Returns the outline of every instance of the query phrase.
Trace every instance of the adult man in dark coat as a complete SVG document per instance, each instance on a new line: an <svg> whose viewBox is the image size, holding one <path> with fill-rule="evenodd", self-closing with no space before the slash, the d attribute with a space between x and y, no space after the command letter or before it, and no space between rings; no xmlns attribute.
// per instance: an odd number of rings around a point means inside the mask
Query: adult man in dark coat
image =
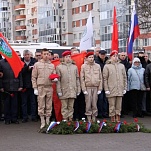
<svg viewBox="0 0 151 151"><path fill-rule="evenodd" d="M104 89L103 89L101 94L98 95L98 100L97 104L98 112L98 117L100 118L104 117L102 118L108 118L108 103L105 93ZM102 73L103 71L103 69L105 64L108 59L108 57L106 55L106 51L104 50L100 50L99 52L99 56L95 58L95 62L100 65L101 69Z"/></svg>
<svg viewBox="0 0 151 151"><path fill-rule="evenodd" d="M0 70L1 72L2 70L3 76L0 80L0 90L5 93L6 96L4 102L4 108L5 124L8 124L13 123L17 124L19 123L17 119L17 115L18 105L17 99L18 91L22 91L23 84L22 79L21 72L17 78L15 78L14 73L11 67L7 61L6 59L0 61Z"/></svg>
<svg viewBox="0 0 151 151"><path fill-rule="evenodd" d="M27 109L28 99L29 101L31 117L32 121L37 121L36 110L36 102L34 94L34 88L33 90L32 85L31 76L33 67L36 61L34 58L30 57L30 51L28 50L24 50L23 55L24 56L23 61L25 63L23 69L22 69L23 85L24 90L21 94L22 102L22 115L23 119L22 122L25 123L28 121L28 114Z"/></svg>
<svg viewBox="0 0 151 151"><path fill-rule="evenodd" d="M122 99L122 106L121 117L124 117L124 113L125 115L128 114L129 106L130 102L129 104L131 97L130 99L130 95L129 90L127 93L126 91L126 95L125 93ZM131 64L130 64L126 54L125 52L121 52L119 55L119 59L120 63L121 63L125 66L126 74L128 70L131 66Z"/></svg>

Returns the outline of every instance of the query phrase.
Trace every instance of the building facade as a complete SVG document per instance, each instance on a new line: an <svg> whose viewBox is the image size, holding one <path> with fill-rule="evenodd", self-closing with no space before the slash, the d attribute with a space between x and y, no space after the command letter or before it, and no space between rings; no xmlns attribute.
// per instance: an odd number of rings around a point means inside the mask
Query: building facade
<svg viewBox="0 0 151 151"><path fill-rule="evenodd" d="M131 1L127 0L103 0L101 1L100 2L100 11L101 9L100 16L100 26L101 46L104 48L110 53L111 45L112 41L113 23L113 12L114 6L116 7L117 15L118 28L119 42L119 51L126 51L127 43L129 28L131 17Z"/></svg>
<svg viewBox="0 0 151 151"><path fill-rule="evenodd" d="M81 0L72 0L72 23L73 41L73 45L75 46L79 46L79 43L82 37L83 31L84 33L86 23L89 16L89 14L90 10L92 15L93 31L93 46L95 47L100 46L100 0L85 0L87 1Z"/></svg>
<svg viewBox="0 0 151 151"><path fill-rule="evenodd" d="M6 38L7 36L7 38L11 36L11 22L9 21L10 11L9 2L6 0L0 0L0 33L1 31Z"/></svg>

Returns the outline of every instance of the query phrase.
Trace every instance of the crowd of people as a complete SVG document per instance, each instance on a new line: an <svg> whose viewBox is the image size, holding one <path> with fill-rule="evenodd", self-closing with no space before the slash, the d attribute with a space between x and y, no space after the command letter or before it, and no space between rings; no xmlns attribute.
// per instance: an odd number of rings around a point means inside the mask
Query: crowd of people
<svg viewBox="0 0 151 151"><path fill-rule="evenodd" d="M85 117L89 121L95 122L97 118L109 118L110 116L112 122L120 122L120 118L132 112L132 117L143 117L146 115L150 115L151 109L151 88L150 90L151 82L151 66L148 54L141 52L131 62L128 58L125 52L121 52L120 54L115 50L111 52L110 56L107 56L106 50L102 50L98 47L93 51L88 51L85 55L84 61L79 72L75 61L73 61L71 57L76 54L81 53L74 47L69 51L62 52L61 60L59 55L45 48L35 53L35 57L29 50L24 50L22 59L19 51L16 52L18 56L24 62L24 66L19 74L17 78L15 78L13 71L6 59L1 58L0 63L0 108L1 120L4 113L4 121L7 125L12 123L19 124L18 118L22 118L22 123L28 122L30 114L30 121L37 122L40 117L41 124L40 128L42 129L45 125L50 123L52 117L57 120L56 114L61 114L61 120L71 121L74 120L80 120ZM54 92L62 105L57 109L61 112L56 112L54 105ZM61 63L55 67L53 63L50 63L54 60L60 60Z"/></svg>

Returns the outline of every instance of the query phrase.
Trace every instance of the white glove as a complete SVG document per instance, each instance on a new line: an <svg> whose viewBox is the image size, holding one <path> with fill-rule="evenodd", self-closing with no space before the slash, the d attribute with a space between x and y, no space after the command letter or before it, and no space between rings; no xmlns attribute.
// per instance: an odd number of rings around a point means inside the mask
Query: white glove
<svg viewBox="0 0 151 151"><path fill-rule="evenodd" d="M97 93L98 95L101 94L101 91L98 91Z"/></svg>
<svg viewBox="0 0 151 151"><path fill-rule="evenodd" d="M86 95L88 95L88 92L86 91L82 92Z"/></svg>
<svg viewBox="0 0 151 151"><path fill-rule="evenodd" d="M106 92L104 93L109 95L110 93L110 91L104 91Z"/></svg>
<svg viewBox="0 0 151 151"><path fill-rule="evenodd" d="M81 93L77 93L77 96L81 95L79 94Z"/></svg>
<svg viewBox="0 0 151 151"><path fill-rule="evenodd" d="M34 94L37 95L38 95L38 90L36 89L34 89Z"/></svg>
<svg viewBox="0 0 151 151"><path fill-rule="evenodd" d="M123 90L123 94L126 94L126 90Z"/></svg>
<svg viewBox="0 0 151 151"><path fill-rule="evenodd" d="M58 96L61 97L62 95L62 93L58 93Z"/></svg>
<svg viewBox="0 0 151 151"><path fill-rule="evenodd" d="M56 77L53 81L52 79L53 82L57 82L58 80Z"/></svg>

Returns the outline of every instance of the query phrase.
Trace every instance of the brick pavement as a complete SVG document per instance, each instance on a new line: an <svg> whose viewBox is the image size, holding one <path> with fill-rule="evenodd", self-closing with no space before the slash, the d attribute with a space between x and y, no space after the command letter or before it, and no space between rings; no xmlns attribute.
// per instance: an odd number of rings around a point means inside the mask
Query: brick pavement
<svg viewBox="0 0 151 151"><path fill-rule="evenodd" d="M151 134L147 133L135 133L113 134L86 134L64 135L57 135L41 134L37 132L39 128L40 124L39 122L37 123L30 122L26 123L21 123L18 125L10 124L12 125L6 125L5 126L3 122L0 122L0 151L151 151ZM151 117L147 117L140 119L139 117L139 122L141 122L145 124L148 128L151 128ZM129 116L126 116L123 120L132 121L134 120Z"/></svg>

